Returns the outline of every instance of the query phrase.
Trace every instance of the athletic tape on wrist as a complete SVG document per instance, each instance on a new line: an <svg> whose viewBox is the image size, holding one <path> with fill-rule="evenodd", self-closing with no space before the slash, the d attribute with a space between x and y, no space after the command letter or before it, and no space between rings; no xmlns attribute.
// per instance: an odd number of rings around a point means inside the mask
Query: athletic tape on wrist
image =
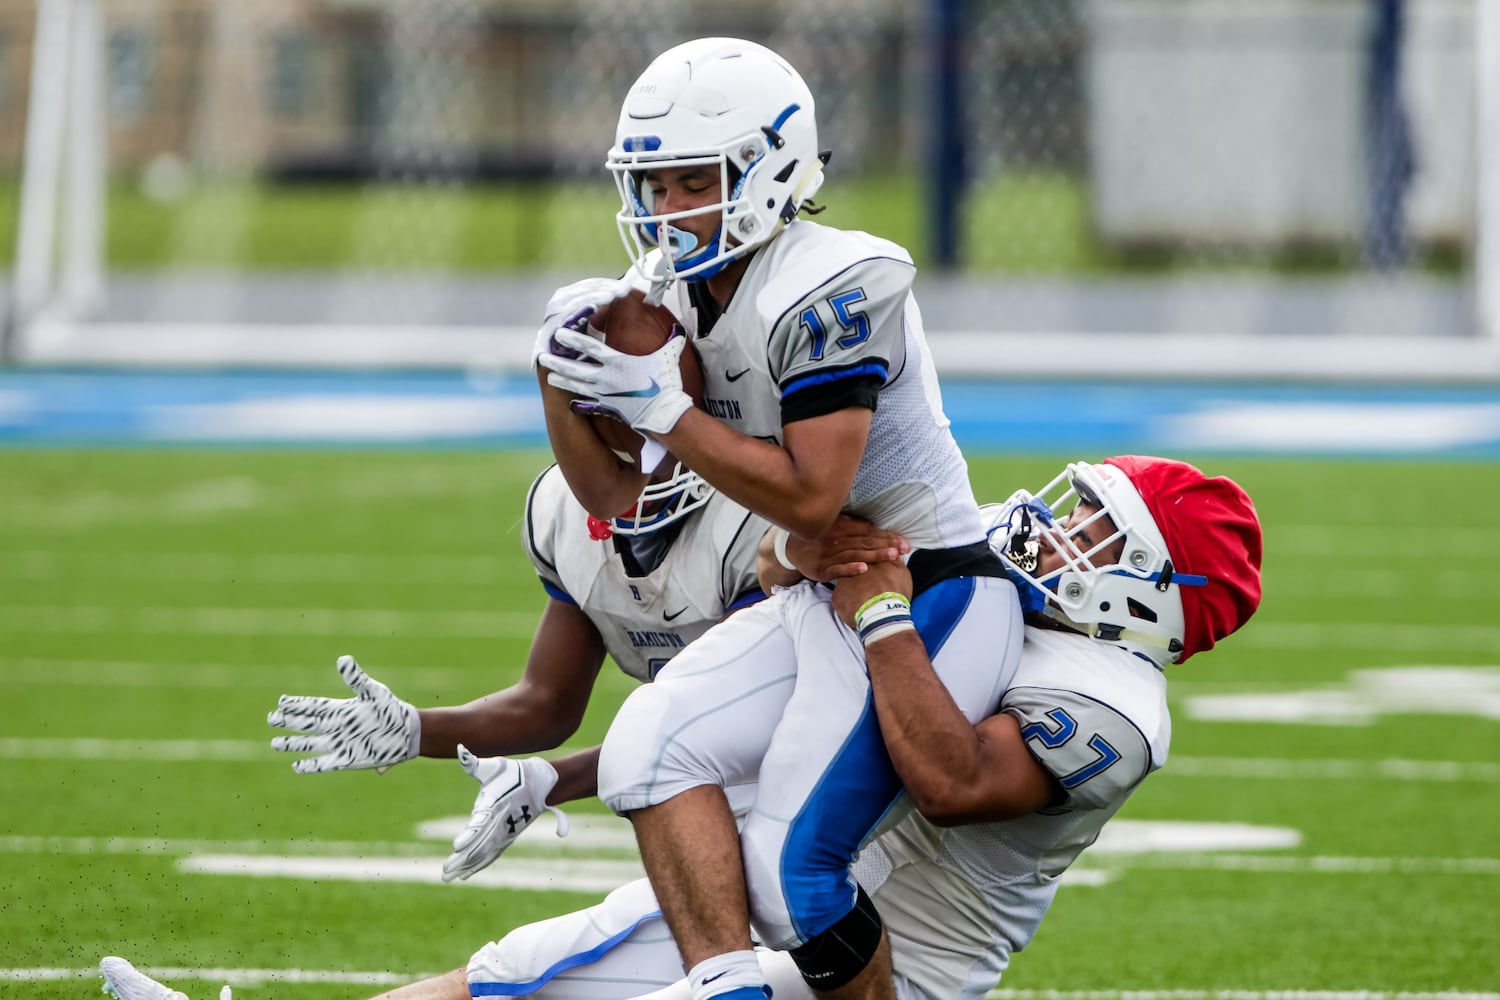
<svg viewBox="0 0 1500 1000"><path fill-rule="evenodd" d="M783 568L795 572L800 572L795 565L791 563L787 555L786 548L789 538L789 533L786 529L773 526L772 530L774 535L773 542L774 555L777 561Z"/></svg>
<svg viewBox="0 0 1500 1000"><path fill-rule="evenodd" d="M888 620L860 633L861 642L867 648L879 641L901 632L910 631L915 631L915 626L911 618L901 620Z"/></svg>

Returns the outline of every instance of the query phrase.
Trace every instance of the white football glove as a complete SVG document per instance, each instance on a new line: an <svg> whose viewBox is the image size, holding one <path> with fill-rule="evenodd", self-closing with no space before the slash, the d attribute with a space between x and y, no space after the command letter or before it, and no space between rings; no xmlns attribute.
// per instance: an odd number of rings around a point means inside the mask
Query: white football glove
<svg viewBox="0 0 1500 1000"><path fill-rule="evenodd" d="M576 360L553 353L539 357L539 364L550 371L548 384L584 398L570 404L574 411L591 415L610 415L622 420L636 430L659 435L668 433L686 411L694 406L691 398L682 388L680 359L687 342L679 327L655 353L637 356L622 353L586 334L563 328L555 334L558 345L583 356Z"/></svg>
<svg viewBox="0 0 1500 1000"><path fill-rule="evenodd" d="M517 760L505 757L478 758L460 743L457 748L458 758L464 770L482 784L468 824L453 841L453 852L443 866L442 877L444 882L467 878L486 867L502 854L529 824L546 810L557 814L557 836L566 836L569 830L568 820L561 810L545 804L545 799L557 782L558 774L550 762L538 757Z"/></svg>
<svg viewBox="0 0 1500 1000"><path fill-rule="evenodd" d="M554 339L559 330L565 328L599 338L600 334L589 325L589 320L597 309L626 295L632 287L625 279L589 278L558 288L547 303L544 320L536 336L531 359L531 366L534 371L541 356L559 351L558 342Z"/></svg>
<svg viewBox="0 0 1500 1000"><path fill-rule="evenodd" d="M356 697L351 699L281 695L277 709L267 715L268 725L307 735L274 737L271 744L273 750L292 753L311 753L320 755L293 762L293 771L306 774L345 769L385 769L418 756L420 745L420 721L416 708L394 695L388 687L365 674L352 656L344 655L337 662L338 672Z"/></svg>

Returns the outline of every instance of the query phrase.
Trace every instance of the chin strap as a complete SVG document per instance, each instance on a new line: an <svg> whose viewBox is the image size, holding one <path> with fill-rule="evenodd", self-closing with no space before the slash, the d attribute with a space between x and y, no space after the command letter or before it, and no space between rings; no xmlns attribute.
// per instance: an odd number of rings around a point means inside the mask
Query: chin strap
<svg viewBox="0 0 1500 1000"><path fill-rule="evenodd" d="M602 541L610 539L613 534L613 528L609 521L602 520L591 515L587 516L587 526L590 538L595 541Z"/></svg>
<svg viewBox="0 0 1500 1000"><path fill-rule="evenodd" d="M1048 603L1041 611L1045 616L1067 628L1104 642L1111 643L1129 642L1138 645L1162 650L1168 655L1156 663L1159 667L1171 663L1180 650L1172 642L1128 628L1098 623L1080 623L1073 620L1062 609Z"/></svg>

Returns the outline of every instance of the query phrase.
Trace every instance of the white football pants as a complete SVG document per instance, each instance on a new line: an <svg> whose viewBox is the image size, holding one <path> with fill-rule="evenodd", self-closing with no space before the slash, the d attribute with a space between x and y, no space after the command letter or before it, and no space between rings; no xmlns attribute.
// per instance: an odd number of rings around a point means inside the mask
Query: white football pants
<svg viewBox="0 0 1500 1000"><path fill-rule="evenodd" d="M753 926L763 942L776 949L791 949L830 928L853 909L856 890L848 869L860 846L895 816L902 790L879 733L861 643L833 612L829 588L804 582L732 616L681 651L652 683L636 689L625 702L606 736L599 771L599 796L618 814L657 804L706 783L726 787L759 781L753 808L742 827L741 840ZM1022 624L1014 586L1005 578L961 577L936 583L913 602L913 617L937 672L967 718L974 723L994 711L1020 660Z"/></svg>

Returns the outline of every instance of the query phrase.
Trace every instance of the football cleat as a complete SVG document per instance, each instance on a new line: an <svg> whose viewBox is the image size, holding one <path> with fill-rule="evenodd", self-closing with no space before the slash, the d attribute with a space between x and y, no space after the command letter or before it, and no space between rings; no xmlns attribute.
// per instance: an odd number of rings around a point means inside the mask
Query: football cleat
<svg viewBox="0 0 1500 1000"><path fill-rule="evenodd" d="M100 972L104 979L103 992L122 1000L188 1000L187 996L152 979L139 971L128 961L120 957L110 956L101 959Z"/></svg>

